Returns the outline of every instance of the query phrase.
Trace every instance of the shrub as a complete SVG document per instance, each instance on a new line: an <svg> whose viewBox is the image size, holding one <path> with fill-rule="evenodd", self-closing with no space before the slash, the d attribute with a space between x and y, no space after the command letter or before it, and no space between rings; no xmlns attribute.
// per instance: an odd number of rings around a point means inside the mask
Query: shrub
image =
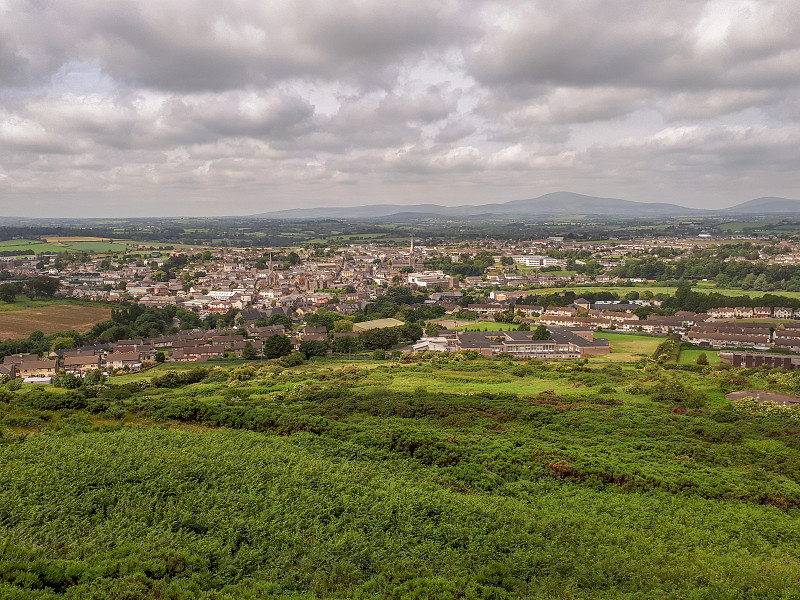
<svg viewBox="0 0 800 600"><path fill-rule="evenodd" d="M667 404L680 405L684 405L690 408L699 408L703 406L705 402L705 395L698 390L688 388L676 380L670 380L657 385L652 397L654 401Z"/></svg>

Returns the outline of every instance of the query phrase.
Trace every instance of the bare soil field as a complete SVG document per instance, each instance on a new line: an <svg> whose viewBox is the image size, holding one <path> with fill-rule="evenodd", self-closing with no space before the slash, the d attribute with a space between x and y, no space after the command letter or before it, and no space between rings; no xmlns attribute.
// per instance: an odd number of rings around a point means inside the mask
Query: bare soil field
<svg viewBox="0 0 800 600"><path fill-rule="evenodd" d="M34 307L4 312L0 312L0 338L27 338L33 331L40 330L47 335L61 331L74 330L82 333L90 330L93 325L99 322L110 319L112 309L102 306L68 305L48 305L50 306Z"/></svg>

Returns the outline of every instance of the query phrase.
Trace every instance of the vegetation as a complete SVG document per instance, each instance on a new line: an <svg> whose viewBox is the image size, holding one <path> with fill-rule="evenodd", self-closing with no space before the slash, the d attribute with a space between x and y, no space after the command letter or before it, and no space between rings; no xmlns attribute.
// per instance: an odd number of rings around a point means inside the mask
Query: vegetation
<svg viewBox="0 0 800 600"><path fill-rule="evenodd" d="M213 368L162 364L152 371L76 388L0 385L0 594L9 598L374 598L784 598L800 592L797 531L800 526L800 413L796 409L762 410L759 404L735 407L722 394L733 389L800 391L800 375L764 369L738 370L720 366L662 365L648 358L629 366L485 359L468 352L449 355L426 353L396 362L317 359L307 364L288 355L276 361Z"/></svg>

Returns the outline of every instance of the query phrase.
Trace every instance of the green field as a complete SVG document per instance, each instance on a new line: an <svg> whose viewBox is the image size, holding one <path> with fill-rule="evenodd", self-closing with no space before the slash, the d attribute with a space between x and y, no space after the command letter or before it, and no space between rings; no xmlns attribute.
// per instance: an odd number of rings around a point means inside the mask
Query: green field
<svg viewBox="0 0 800 600"><path fill-rule="evenodd" d="M37 240L30 240L17 239L13 240L6 240L0 241L0 252L16 252L21 253L30 251L35 254L46 253L56 253L64 250L64 248L56 244L51 244Z"/></svg>
<svg viewBox="0 0 800 600"><path fill-rule="evenodd" d="M85 251L93 254L122 252L132 247L125 243L102 241L87 241L79 239L73 240L69 238L56 238L57 241L45 242L38 240L24 240L20 239L0 241L0 252L17 252L21 253L31 251L35 254L52 254L69 251L74 252Z"/></svg>
<svg viewBox="0 0 800 600"><path fill-rule="evenodd" d="M586 286L580 285L548 287L535 290L534 292L542 294L567 291L572 291L578 296L583 292L611 292L623 296L632 290L640 293L646 289L656 294L662 293L670 295L674 294L677 288L670 286L661 286L657 283L649 283L647 284L636 284L632 286L608 286L596 285ZM712 282L702 282L693 286L691 290L708 294L712 292L733 298L742 296L756 298L768 293L784 296L791 298L800 299L800 292L782 291L769 292L750 290L719 288Z"/></svg>
<svg viewBox="0 0 800 600"><path fill-rule="evenodd" d="M511 323L502 323L494 321L478 321L472 324L456 328L463 331L502 331L517 330L518 325Z"/></svg>
<svg viewBox="0 0 800 600"><path fill-rule="evenodd" d="M792 598L800 594L800 425L798 411L766 413L735 410L723 393L736 389L797 390L800 379L793 374L696 367L521 361L434 354L397 361L320 360L286 369L276 361L224 366L162 365L146 373L115 378L99 388L69 390L47 386L0 387L0 595L15 600L199 598L203 600L348 598L373 599L623 599ZM628 353L647 348L643 337L608 333Z"/></svg>
<svg viewBox="0 0 800 600"><path fill-rule="evenodd" d="M701 354L705 354L710 365L720 364L719 351L713 350L689 349L687 350L683 349L680 353L678 360L679 364L696 364L698 358Z"/></svg>
<svg viewBox="0 0 800 600"><path fill-rule="evenodd" d="M608 339L611 347L611 355L597 355L592 357L592 360L637 361L643 358L648 358L652 356L659 344L663 342L665 338L642 335L615 333L605 331L594 334L596 338Z"/></svg>

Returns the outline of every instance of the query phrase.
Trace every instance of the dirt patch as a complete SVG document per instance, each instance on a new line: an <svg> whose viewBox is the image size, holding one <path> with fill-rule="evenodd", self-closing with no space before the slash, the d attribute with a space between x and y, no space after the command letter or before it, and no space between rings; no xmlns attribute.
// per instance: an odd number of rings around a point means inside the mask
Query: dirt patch
<svg viewBox="0 0 800 600"><path fill-rule="evenodd" d="M733 401L737 401L745 397L755 397L761 402L773 402L780 405L785 405L800 404L800 396L775 392L754 390L749 390L745 391L737 391L726 394L726 398Z"/></svg>
<svg viewBox="0 0 800 600"><path fill-rule="evenodd" d="M47 335L61 331L72 330L84 333L90 330L94 324L110 319L112 309L102 306L72 305L53 305L50 306L0 312L0 338L27 338L33 331L40 330Z"/></svg>

